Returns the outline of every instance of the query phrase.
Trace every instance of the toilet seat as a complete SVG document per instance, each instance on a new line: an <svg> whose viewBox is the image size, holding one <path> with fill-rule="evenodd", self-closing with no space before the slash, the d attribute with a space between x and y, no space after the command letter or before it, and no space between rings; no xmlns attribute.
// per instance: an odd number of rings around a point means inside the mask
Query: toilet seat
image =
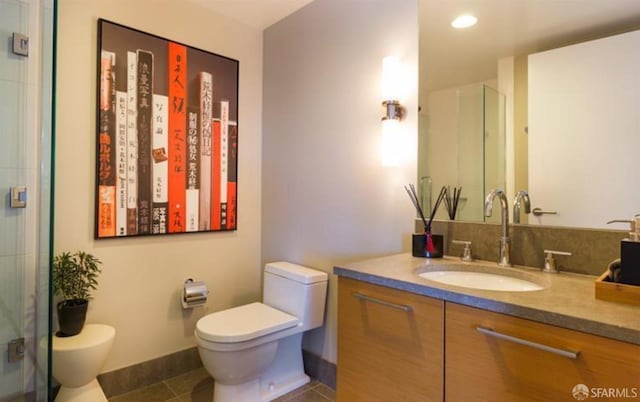
<svg viewBox="0 0 640 402"><path fill-rule="evenodd" d="M218 343L233 343L246 341L299 325L299 321L296 317L271 307L262 303L256 302L207 315L198 321L196 327L196 335L203 340Z"/></svg>

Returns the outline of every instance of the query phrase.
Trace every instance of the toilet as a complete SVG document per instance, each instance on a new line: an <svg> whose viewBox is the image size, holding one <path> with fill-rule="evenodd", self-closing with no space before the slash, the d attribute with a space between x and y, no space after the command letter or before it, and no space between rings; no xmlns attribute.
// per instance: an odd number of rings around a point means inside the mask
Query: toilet
<svg viewBox="0 0 640 402"><path fill-rule="evenodd" d="M111 326L100 324L86 324L80 333L74 336L66 337L53 336L52 344L53 366L53 377L60 383L61 387L54 402L106 402L107 399L96 378L106 359L113 343L115 336L115 329Z"/></svg>
<svg viewBox="0 0 640 402"><path fill-rule="evenodd" d="M240 306L206 315L196 323L195 335L200 357L205 368L214 380L213 402L267 402L309 382L309 377L304 373L301 346L303 332L323 325L328 275L323 272L287 262L275 262L264 265L263 301Z"/></svg>

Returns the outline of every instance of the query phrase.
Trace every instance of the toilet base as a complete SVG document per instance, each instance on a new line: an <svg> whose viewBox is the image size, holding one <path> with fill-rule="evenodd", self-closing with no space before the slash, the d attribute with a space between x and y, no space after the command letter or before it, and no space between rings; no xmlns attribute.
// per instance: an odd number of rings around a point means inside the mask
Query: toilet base
<svg viewBox="0 0 640 402"><path fill-rule="evenodd" d="M239 401L250 402L269 402L285 394L310 382L310 378L304 372L303 374L279 383L276 385L272 383L261 387L261 383L260 379L255 380L245 383L234 385L228 385L222 384L215 382L214 387L213 402L235 402Z"/></svg>
<svg viewBox="0 0 640 402"><path fill-rule="evenodd" d="M59 391L55 399L55 402L106 402L108 401L104 393L97 380L95 379L83 386L75 388L71 388L62 386Z"/></svg>
<svg viewBox="0 0 640 402"><path fill-rule="evenodd" d="M301 375L279 382L277 386L272 384L268 385L261 393L261 402L267 402L271 401L296 389L310 382L310 378L306 374L302 373Z"/></svg>
<svg viewBox="0 0 640 402"><path fill-rule="evenodd" d="M260 383L258 379L255 380L235 385L226 385L215 382L214 387L213 402L231 402L236 401L259 402L260 388Z"/></svg>
<svg viewBox="0 0 640 402"><path fill-rule="evenodd" d="M269 402L289 392L310 382L309 376L305 374L303 364L301 343L303 333L298 333L278 340L278 351L273 361L267 370L257 379L244 383L232 385L222 384L215 380L213 402Z"/></svg>
<svg viewBox="0 0 640 402"><path fill-rule="evenodd" d="M278 351L276 357L267 371L260 377L261 389L261 402L268 402L297 388L311 381L304 371L302 355L302 333L298 333L279 340Z"/></svg>

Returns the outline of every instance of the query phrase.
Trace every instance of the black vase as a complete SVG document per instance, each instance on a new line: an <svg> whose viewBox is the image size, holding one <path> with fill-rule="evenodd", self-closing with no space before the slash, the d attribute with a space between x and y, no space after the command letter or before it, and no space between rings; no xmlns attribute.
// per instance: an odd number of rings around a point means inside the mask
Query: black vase
<svg viewBox="0 0 640 402"><path fill-rule="evenodd" d="M443 258L443 235L427 233L422 233L420 234L413 234L412 239L412 254L414 257L437 258Z"/></svg>
<svg viewBox="0 0 640 402"><path fill-rule="evenodd" d="M63 337L73 336L79 334L82 330L85 322L88 305L88 300L84 299L73 299L71 300L65 300L57 304L59 331L56 335Z"/></svg>

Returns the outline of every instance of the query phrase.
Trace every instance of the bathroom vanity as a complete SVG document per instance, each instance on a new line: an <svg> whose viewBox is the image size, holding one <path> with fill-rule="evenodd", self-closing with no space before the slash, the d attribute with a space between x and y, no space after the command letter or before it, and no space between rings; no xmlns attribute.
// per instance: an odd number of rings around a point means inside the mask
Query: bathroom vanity
<svg viewBox="0 0 640 402"><path fill-rule="evenodd" d="M417 295L340 276L338 287L338 378L337 395L338 401L441 401L443 397L443 383L444 301L433 298Z"/></svg>
<svg viewBox="0 0 640 402"><path fill-rule="evenodd" d="M542 290L515 292L493 291L448 285L420 278L419 273L446 269L486 270L490 262L461 263L457 258L427 259L400 254L334 268L338 277L338 347L337 398L339 402L376 401L467 401L572 400L579 384L585 385L590 397L616 394L618 399L640 395L640 308L594 299L594 277L574 274L546 274L523 267L503 268L506 276L526 276L528 280L541 284Z"/></svg>

